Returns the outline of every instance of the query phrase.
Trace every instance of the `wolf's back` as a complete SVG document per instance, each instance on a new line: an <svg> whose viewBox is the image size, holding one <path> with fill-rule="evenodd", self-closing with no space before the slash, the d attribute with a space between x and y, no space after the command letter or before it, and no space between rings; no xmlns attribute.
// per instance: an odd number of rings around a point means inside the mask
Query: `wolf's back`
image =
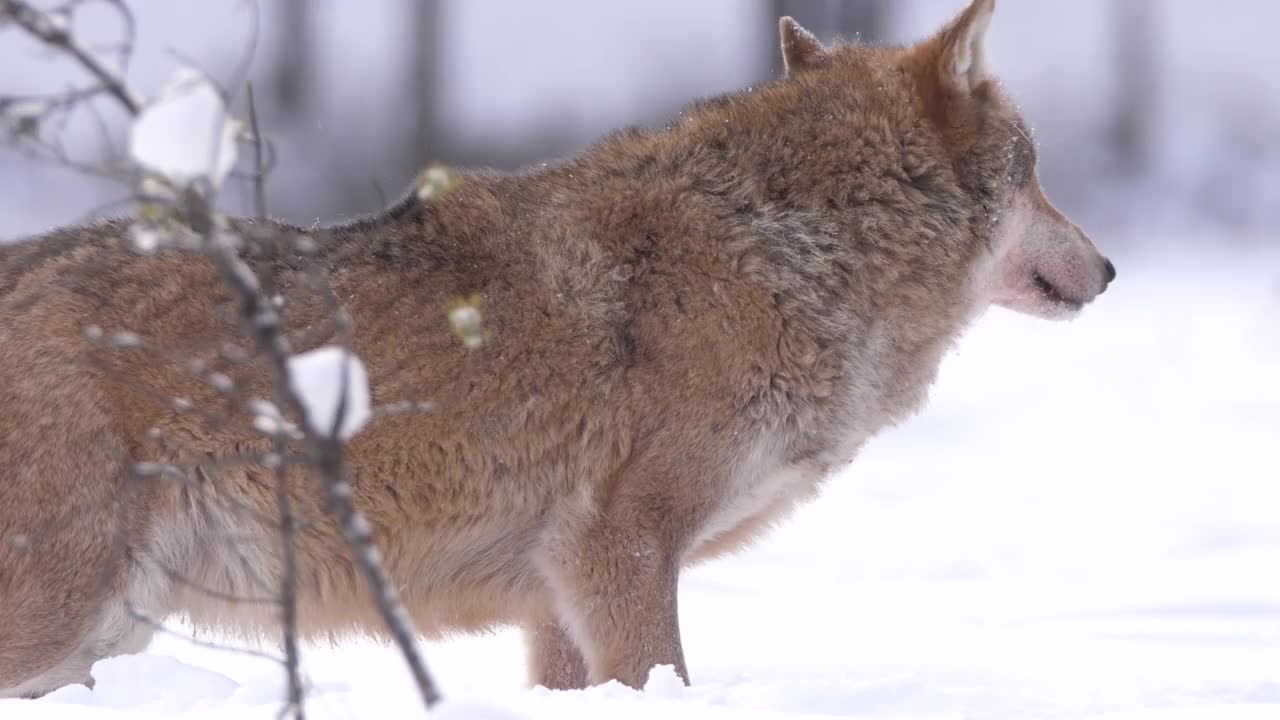
<svg viewBox="0 0 1280 720"><path fill-rule="evenodd" d="M76 265L84 265L92 261L105 259L127 233L127 221L116 219L92 225L62 228L49 233L0 244L0 298L8 297L26 277L39 273L51 277L59 275L61 271Z"/></svg>

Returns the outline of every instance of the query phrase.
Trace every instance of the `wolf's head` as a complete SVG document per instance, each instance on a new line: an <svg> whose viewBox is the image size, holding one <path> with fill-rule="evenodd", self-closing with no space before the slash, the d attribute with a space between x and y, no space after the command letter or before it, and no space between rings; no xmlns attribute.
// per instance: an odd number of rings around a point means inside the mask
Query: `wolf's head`
<svg viewBox="0 0 1280 720"><path fill-rule="evenodd" d="M988 69L985 46L996 0L974 0L967 9L930 39L907 48L863 48L855 46L828 49L788 16L780 20L783 58L789 76L834 74L830 81L841 82L840 74L861 67L851 59L858 53L876 53L878 58L898 68L910 87L917 108L940 138L958 177L981 194L990 214L990 252L975 281L984 302L1047 318L1069 318L1104 291L1115 276L1114 265L1097 251L1090 239L1047 200L1037 179L1037 150L1027 125Z"/></svg>

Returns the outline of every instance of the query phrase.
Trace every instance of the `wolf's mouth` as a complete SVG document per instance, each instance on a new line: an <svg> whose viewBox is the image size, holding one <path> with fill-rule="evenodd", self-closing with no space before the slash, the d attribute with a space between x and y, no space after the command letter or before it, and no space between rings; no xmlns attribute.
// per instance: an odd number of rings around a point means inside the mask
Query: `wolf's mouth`
<svg viewBox="0 0 1280 720"><path fill-rule="evenodd" d="M1056 287L1040 274L1038 272L1033 274L1032 281L1039 292L1048 300L1053 304L1065 307L1075 311L1082 309L1084 303L1079 301L1070 299L1063 295Z"/></svg>

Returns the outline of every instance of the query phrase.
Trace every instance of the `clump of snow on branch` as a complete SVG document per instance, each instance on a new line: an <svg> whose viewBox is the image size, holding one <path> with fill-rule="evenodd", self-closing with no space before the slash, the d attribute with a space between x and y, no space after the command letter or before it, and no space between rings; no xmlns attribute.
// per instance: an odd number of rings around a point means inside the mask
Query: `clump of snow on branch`
<svg viewBox="0 0 1280 720"><path fill-rule="evenodd" d="M455 335L467 349L472 350L479 348L485 341L486 336L483 324L483 299L479 294L474 294L467 299L457 298L451 301L448 307L447 314L451 327Z"/></svg>
<svg viewBox="0 0 1280 720"><path fill-rule="evenodd" d="M355 435L369 421L371 414L371 402L366 369L360 359L342 348L329 346L292 356L288 361L291 388L299 397L307 412L307 422L313 431L326 436L332 432L337 418L344 385L346 390L342 421L337 435L345 440Z"/></svg>
<svg viewBox="0 0 1280 720"><path fill-rule="evenodd" d="M154 226L142 224L134 224L130 230L130 236L134 247L138 252L145 253L152 253L159 249L163 243L163 236Z"/></svg>
<svg viewBox="0 0 1280 720"><path fill-rule="evenodd" d="M415 179L415 187L419 199L425 202L435 199L456 188L460 181L456 175L446 166L439 164L433 164L419 171Z"/></svg>
<svg viewBox="0 0 1280 720"><path fill-rule="evenodd" d="M144 109L133 123L130 139L130 154L140 165L178 183L187 183L199 178L207 178L214 187L220 186L236 162L236 127L218 90L199 72L190 68L179 68L172 76L159 96Z"/></svg>
<svg viewBox="0 0 1280 720"><path fill-rule="evenodd" d="M300 437L295 426L288 422L274 403L260 399L253 399L247 404L247 408L254 416L253 422L256 429L267 435L276 435L282 433L296 437ZM332 428L331 424L325 431L326 433Z"/></svg>

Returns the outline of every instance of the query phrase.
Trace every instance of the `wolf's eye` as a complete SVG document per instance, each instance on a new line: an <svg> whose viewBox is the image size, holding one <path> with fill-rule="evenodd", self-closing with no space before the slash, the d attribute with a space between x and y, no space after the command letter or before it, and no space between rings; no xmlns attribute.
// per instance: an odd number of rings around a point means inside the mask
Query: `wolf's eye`
<svg viewBox="0 0 1280 720"><path fill-rule="evenodd" d="M1036 147L1030 133L1020 121L1016 121L1011 127L1009 181L1016 186L1021 186L1030 181L1034 174L1034 170L1037 159Z"/></svg>

